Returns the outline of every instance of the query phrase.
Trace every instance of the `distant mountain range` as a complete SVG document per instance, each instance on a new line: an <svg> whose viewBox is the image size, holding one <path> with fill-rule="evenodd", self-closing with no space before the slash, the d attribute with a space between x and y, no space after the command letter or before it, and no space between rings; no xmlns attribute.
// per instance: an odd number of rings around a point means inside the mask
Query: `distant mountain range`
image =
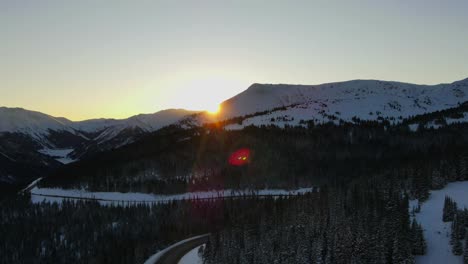
<svg viewBox="0 0 468 264"><path fill-rule="evenodd" d="M468 78L451 84L423 85L387 81L369 80L357 80L316 85L253 84L246 90L222 103L220 113L213 115L206 112L198 112L176 109L162 111L152 114L141 114L125 119L97 119L75 122L62 117L53 117L49 115L19 108L0 107L0 182L11 184L28 181L46 173L62 164L89 157L98 152L120 147L135 141L147 134L172 124L191 127L222 120L226 129L241 129L249 125L276 125L282 127L287 126L304 125L308 122L325 123L355 122L357 120L387 120L396 124L406 118L456 107L468 100ZM458 120L464 122L468 120L468 114L462 113Z"/></svg>
<svg viewBox="0 0 468 264"><path fill-rule="evenodd" d="M62 117L55 117L45 114L20 108L12 108L0 107L0 183L12 184L21 181L36 178L52 169L75 160L90 156L97 152L119 147L138 140L141 136L178 121L179 119L196 112L178 109L165 110L152 114L141 114L125 119L97 119L75 122Z"/></svg>

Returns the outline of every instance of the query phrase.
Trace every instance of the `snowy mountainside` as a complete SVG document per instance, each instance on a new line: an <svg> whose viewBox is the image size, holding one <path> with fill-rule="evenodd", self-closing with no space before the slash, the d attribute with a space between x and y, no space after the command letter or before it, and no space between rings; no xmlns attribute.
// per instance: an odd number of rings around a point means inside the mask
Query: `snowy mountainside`
<svg viewBox="0 0 468 264"><path fill-rule="evenodd" d="M119 147L135 141L146 134L173 123L185 116L195 112L178 109L165 110L152 114L144 114L133 116L127 119L97 119L75 122L62 117L55 117L45 114L20 108L14 108L0 107L0 151L3 157L11 157L15 161L5 158L0 161L0 166L11 168L4 172L0 171L0 175L5 181L14 182L22 179L29 180L30 175L23 174L19 164L28 163L40 168L47 167L56 167L99 152ZM17 166L10 163L17 163Z"/></svg>
<svg viewBox="0 0 468 264"><path fill-rule="evenodd" d="M67 124L63 122L67 119L59 118L55 118L49 115L34 111L31 111L20 108L14 108L0 107L0 132L16 132L30 135L36 137L41 137L48 133L48 130L63 131L74 132L74 130Z"/></svg>
<svg viewBox="0 0 468 264"><path fill-rule="evenodd" d="M150 114L139 114L126 119L94 119L76 122L73 122L72 127L76 130L81 131L90 135L94 135L93 139L100 143L104 142L118 136L119 134L128 129L138 129L144 132L152 132L166 126L176 122L187 115L195 113L196 112L180 109L169 109Z"/></svg>
<svg viewBox="0 0 468 264"><path fill-rule="evenodd" d="M288 85L254 84L242 93L222 103L222 116L226 118L267 110L277 107L299 104L305 106L309 104L313 106L321 103L322 108L331 112L335 110L343 112L352 111L349 115L355 115L362 118L362 114L368 114L367 110L380 111L383 115L392 116L397 114L412 115L435 111L454 106L461 102L468 100L468 78L451 84L427 85L419 85L406 83L372 80L357 80L316 85ZM362 106L368 106L364 110Z"/></svg>
<svg viewBox="0 0 468 264"><path fill-rule="evenodd" d="M317 122L325 122L337 120L352 121L354 117L365 120L391 119L396 121L413 116L442 110L456 106L468 100L468 78L451 84L421 85L397 82L373 80L356 80L316 85L254 84L246 90L221 104L221 110L216 120L222 120L260 113L245 119L242 125L231 125L230 128L241 128L247 125L262 125L275 124L281 126L288 125L298 125L301 120L313 120ZM198 123L204 123L211 120L205 113L204 117L200 115Z"/></svg>
<svg viewBox="0 0 468 264"><path fill-rule="evenodd" d="M75 122L62 117L55 117L35 111L32 111L20 108L14 108L0 107L0 132L21 133L36 136L43 136L48 134L50 130L55 131L66 131L73 133L80 134L81 132L92 133L103 131L109 128L113 128L117 130L122 130L129 127L139 127L144 130L150 132L173 123L185 116L196 112L180 109L173 109L165 110L151 114L139 114L126 119L94 119Z"/></svg>

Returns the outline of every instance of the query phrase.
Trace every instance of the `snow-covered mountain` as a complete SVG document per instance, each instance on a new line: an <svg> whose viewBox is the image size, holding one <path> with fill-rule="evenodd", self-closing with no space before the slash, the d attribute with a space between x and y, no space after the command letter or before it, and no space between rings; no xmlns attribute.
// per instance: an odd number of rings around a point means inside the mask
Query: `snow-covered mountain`
<svg viewBox="0 0 468 264"><path fill-rule="evenodd" d="M162 127L173 123L185 116L196 112L180 109L173 109L165 110L151 114L144 114L136 115L126 119L94 119L75 122L62 117L55 117L45 114L20 108L14 108L0 107L0 132L14 132L32 135L36 135L41 136L49 134L50 131L67 131L71 133L77 133L81 132L92 133L100 132L109 128L117 128L119 129L133 127L139 127L148 132L154 131Z"/></svg>
<svg viewBox="0 0 468 264"><path fill-rule="evenodd" d="M35 153L30 159L42 163L53 164L54 160L63 163L69 162L97 152L119 147L137 140L148 133L174 123L183 126L195 126L207 123L230 120L224 124L227 129L240 129L249 125L268 125L272 124L282 127L288 125L306 125L310 121L317 123L364 120L388 120L396 124L408 117L425 114L456 107L468 100L468 78L451 84L421 85L389 81L367 80L357 80L316 85L254 84L243 92L223 102L220 113L213 115L206 112L199 113L185 110L173 109L150 114L141 114L125 119L97 119L75 122L62 117L56 117L19 108L0 107L0 152L6 161L25 159L24 153ZM453 115L445 122L466 122L465 112ZM4 173L3 177L11 179L13 175Z"/></svg>
<svg viewBox="0 0 468 264"><path fill-rule="evenodd" d="M150 114L142 114L136 115L126 119L94 119L82 121L74 122L70 123L70 126L77 130L92 133L101 131L105 129L114 127L116 128L120 128L139 127L144 130L149 132L154 131L163 127L171 124L177 121L183 117L196 112L180 109L169 109Z"/></svg>
<svg viewBox="0 0 468 264"><path fill-rule="evenodd" d="M152 114L144 114L133 116L127 119L98 119L75 122L62 117L55 117L35 111L31 111L20 108L12 108L0 107L0 152L1 156L0 163L0 182L12 182L19 176L14 173L23 170L19 167L37 167L41 168L56 167L93 154L97 152L119 147L138 140L141 136L178 121L181 118L195 112L178 109L165 110ZM33 177L37 175L29 175Z"/></svg>
<svg viewBox="0 0 468 264"><path fill-rule="evenodd" d="M228 126L229 129L236 129L251 125L262 125L275 124L281 126L288 125L297 125L304 121L312 120L316 123L346 121L352 121L354 117L364 120L370 120L389 119L395 122L408 117L437 111L453 107L468 100L468 78L463 80L448 84L428 85L421 85L397 82L373 80L356 80L316 85L256 84L251 85L248 89L221 104L221 111L215 119L222 120L244 116L241 124L236 123ZM192 123L208 123L214 120L214 117L204 114L200 114L191 119Z"/></svg>
<svg viewBox="0 0 468 264"><path fill-rule="evenodd" d="M288 85L254 84L245 91L234 97L222 103L222 117L235 117L285 106L298 105L316 107L329 112L340 111L348 117L356 116L362 118L369 117L367 113L380 111L384 116L406 115L412 115L430 112L455 106L459 103L468 100L468 78L451 84L427 85L419 85L406 83L372 80L357 80L316 85Z"/></svg>
<svg viewBox="0 0 468 264"><path fill-rule="evenodd" d="M57 147L52 138L58 134L67 133L86 140L97 141L97 143L102 143L117 136L125 130L130 129L138 129L143 132L151 132L175 122L187 115L195 112L179 109L173 109L161 111L153 114L142 114L131 117L127 119L96 119L74 122L62 117L55 117L35 111L26 110L21 108L14 108L0 107L0 133L16 133L29 136L45 147Z"/></svg>
<svg viewBox="0 0 468 264"><path fill-rule="evenodd" d="M0 107L0 132L13 132L31 135L34 137L41 138L49 133L49 130L58 131L67 131L72 133L74 132L73 128L69 126L69 120L62 118L56 118L49 115L34 111L31 111L20 108L14 108Z"/></svg>

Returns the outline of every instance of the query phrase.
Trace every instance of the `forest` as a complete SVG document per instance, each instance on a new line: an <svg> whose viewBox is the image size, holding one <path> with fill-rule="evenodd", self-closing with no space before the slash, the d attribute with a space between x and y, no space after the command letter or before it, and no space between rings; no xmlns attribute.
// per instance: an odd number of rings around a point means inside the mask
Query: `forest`
<svg viewBox="0 0 468 264"><path fill-rule="evenodd" d="M142 204L128 207L116 206L103 206L96 202L64 201L60 204L48 203L32 204L27 195L4 200L0 209L0 253L0 263L141 263L155 252L174 242L194 235L212 233L203 255L206 263L346 263L350 259L355 263L411 263L415 255L424 253L425 247L421 229L418 224L410 221L410 211L408 207L408 195L401 195L399 180L395 178L387 179L383 177L366 177L353 181L351 185L323 186L311 193L294 197L234 199L201 201L181 201L158 204Z"/></svg>
<svg viewBox="0 0 468 264"><path fill-rule="evenodd" d="M96 157L65 166L41 182L41 186L46 187L75 188L93 191L106 191L160 193L178 193L190 191L220 189L296 188L321 185L333 182L349 182L357 177L385 174L403 179L403 188L410 190L410 196L418 198L426 196L431 188L439 189L448 181L467 179L468 147L468 124L454 124L435 129L420 128L416 131L410 131L407 125L391 125L386 122L360 122L356 124L326 124L281 128L275 126L261 127L250 127L237 131L229 131L215 125L188 130L175 127L168 127L140 141L125 147L101 154ZM240 148L248 148L252 153L246 166L240 167L231 166L228 162L229 155Z"/></svg>
<svg viewBox="0 0 468 264"><path fill-rule="evenodd" d="M414 132L405 125L392 125L388 122L369 122L357 120L354 124L317 124L305 121L306 126L280 128L275 126L250 127L237 131L227 131L217 124L188 129L173 126L167 127L130 145L64 167L42 181L41 187L79 188L100 191L171 193L228 188L291 188L315 186L314 192L294 197L267 198L263 197L200 201L187 200L156 204L138 204L134 206L103 206L96 202L76 201L64 201L59 204L43 203L33 204L27 194L10 196L1 200L0 215L0 263L141 263L152 254L173 243L194 235L210 233L210 239L201 254L205 264L224 263L242 264L247 263L414 263L416 256L426 254L426 244L421 225L410 216L419 208L409 208L409 200L417 199L421 202L429 198L429 190L443 188L448 182L468 180L468 124L449 124L438 129L426 128L422 125ZM465 255L468 264L468 250L463 248L468 220L468 214L447 197L443 221L452 222L452 244L455 255ZM252 153L246 165L239 167L228 165L229 154L240 148L248 148Z"/></svg>

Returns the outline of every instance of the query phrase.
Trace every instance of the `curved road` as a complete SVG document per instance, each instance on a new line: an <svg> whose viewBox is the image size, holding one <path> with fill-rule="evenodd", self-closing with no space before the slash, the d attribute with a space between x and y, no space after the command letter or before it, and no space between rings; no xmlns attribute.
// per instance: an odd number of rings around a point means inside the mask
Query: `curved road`
<svg viewBox="0 0 468 264"><path fill-rule="evenodd" d="M165 252L154 262L151 264L177 264L183 256L193 249L201 245L205 244L208 240L210 234L207 234L202 236L193 238L194 239L188 239L183 242L183 241L176 244L167 248Z"/></svg>

